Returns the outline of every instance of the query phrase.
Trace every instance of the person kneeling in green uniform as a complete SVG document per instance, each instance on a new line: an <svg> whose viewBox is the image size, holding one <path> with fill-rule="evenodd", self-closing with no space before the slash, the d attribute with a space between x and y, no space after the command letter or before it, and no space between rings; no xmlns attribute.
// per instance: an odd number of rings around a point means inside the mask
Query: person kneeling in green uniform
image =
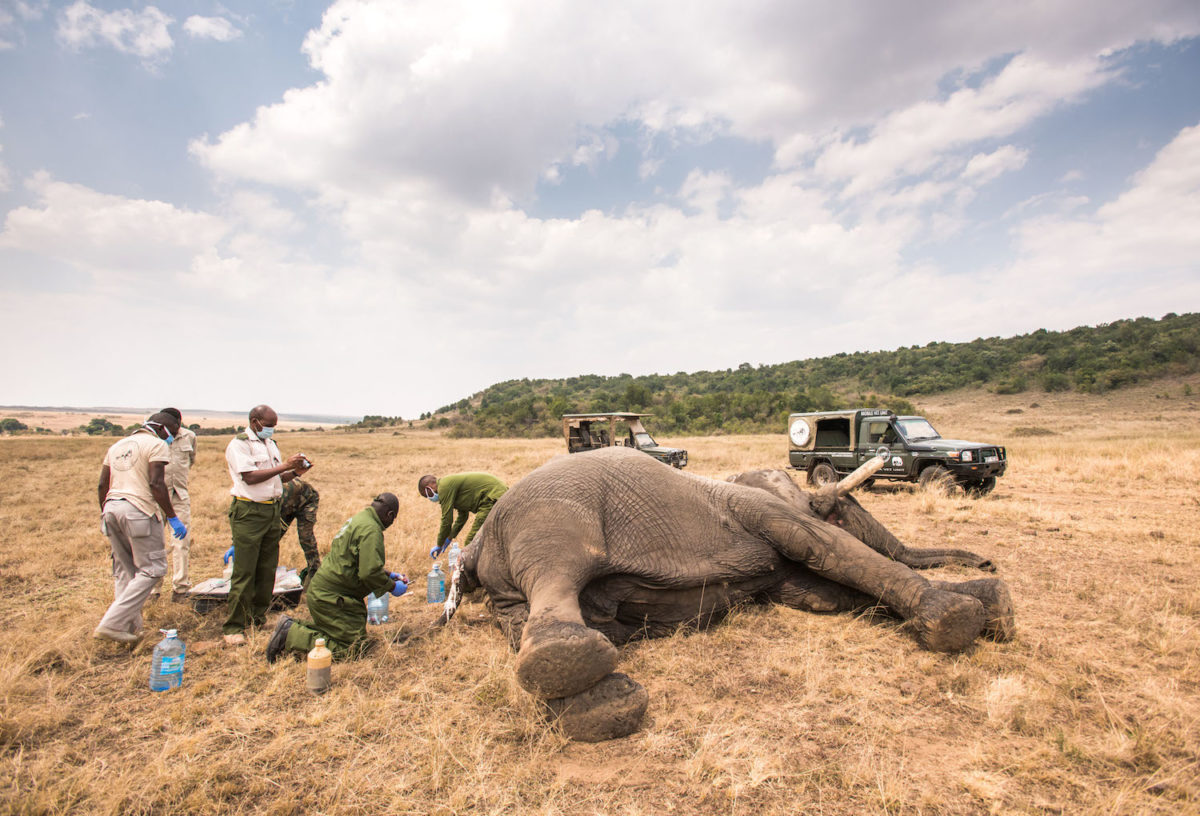
<svg viewBox="0 0 1200 816"><path fill-rule="evenodd" d="M353 659L363 655L368 645L366 629L367 617L364 599L369 594L381 595L386 591L399 598L407 589L407 576L384 570L385 552L383 531L395 522L399 507L398 499L393 493L381 493L370 505L347 521L333 540L329 553L322 561L307 590L307 605L312 618L311 623L281 615L267 645L266 658L271 664L285 651L309 652L318 638L324 638L335 659Z"/></svg>

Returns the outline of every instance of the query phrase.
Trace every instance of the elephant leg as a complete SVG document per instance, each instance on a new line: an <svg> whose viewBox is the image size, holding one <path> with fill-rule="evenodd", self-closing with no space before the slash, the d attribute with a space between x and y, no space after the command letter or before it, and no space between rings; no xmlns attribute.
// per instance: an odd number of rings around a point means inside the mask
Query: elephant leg
<svg viewBox="0 0 1200 816"><path fill-rule="evenodd" d="M517 677L523 688L543 698L558 698L576 695L591 687L614 670L617 662L617 649L601 633L585 625L579 608L578 588L565 578L543 578L530 592L529 617L525 624L517 660Z"/></svg>
<svg viewBox="0 0 1200 816"><path fill-rule="evenodd" d="M502 606L494 604L489 595L486 601L487 606L491 609L495 616L496 623L508 641L511 649L515 652L519 650L524 628L529 613L528 604L520 603Z"/></svg>
<svg viewBox="0 0 1200 816"><path fill-rule="evenodd" d="M768 592L768 598L773 602L804 611L816 613L832 613L849 611L871 605L874 601L871 597L850 587L834 582L798 566L791 574Z"/></svg>
<svg viewBox="0 0 1200 816"><path fill-rule="evenodd" d="M935 581L934 585L940 589L974 597L982 603L985 611L985 623L982 635L994 641L1003 642L1011 640L1015 635L1015 618L1011 595L1005 583L999 579L991 578L959 582Z"/></svg>
<svg viewBox="0 0 1200 816"><path fill-rule="evenodd" d="M784 556L833 581L851 587L879 600L910 623L921 646L934 651L957 652L967 648L982 631L985 619L983 605L974 597L939 589L905 565L883 556L840 528L809 518L772 497L756 516L744 519L750 530L759 532Z"/></svg>
<svg viewBox="0 0 1200 816"><path fill-rule="evenodd" d="M595 742L622 737L637 731L648 704L648 694L643 687L624 674L612 673L603 678L595 686L575 695L545 701L546 708L568 737L576 741Z"/></svg>

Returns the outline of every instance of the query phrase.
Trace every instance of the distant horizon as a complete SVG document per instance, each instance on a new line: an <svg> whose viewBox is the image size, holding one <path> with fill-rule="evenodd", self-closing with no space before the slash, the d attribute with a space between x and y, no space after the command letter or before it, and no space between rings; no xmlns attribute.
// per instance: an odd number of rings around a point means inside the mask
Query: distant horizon
<svg viewBox="0 0 1200 816"><path fill-rule="evenodd" d="M35 411L65 413L103 413L129 415L134 414L151 414L165 407L179 407L175 406L142 407L136 406L47 406L25 405L0 405L0 412L11 411ZM278 412L281 420L291 423L307 421L325 423L348 424L360 421L366 414L355 416L306 413ZM228 416L232 419L240 418L244 420L247 416L248 410L234 411L219 409L178 408L186 420L189 416L204 415Z"/></svg>

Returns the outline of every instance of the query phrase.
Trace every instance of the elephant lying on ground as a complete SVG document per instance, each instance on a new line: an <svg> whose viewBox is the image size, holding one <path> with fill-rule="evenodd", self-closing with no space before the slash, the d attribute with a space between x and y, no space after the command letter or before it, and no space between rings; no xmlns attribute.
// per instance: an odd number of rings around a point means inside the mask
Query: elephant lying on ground
<svg viewBox="0 0 1200 816"><path fill-rule="evenodd" d="M922 647L949 653L967 648L981 633L1003 638L1012 632L1012 611L1007 589L997 578L955 584L931 583L906 565L878 553L896 540L854 500L835 496L832 488L800 502L780 484L752 486L767 477L746 476L748 484L716 481L669 468L636 450L608 448L554 459L522 479L497 502L475 541L463 554L441 622L449 621L463 592L483 586L500 625L518 651L517 676L523 688L544 699L569 737L589 742L623 736L637 729L649 699L643 687L617 672L617 645L636 637L670 634L681 625L709 626L738 604L771 601L814 612L837 612L878 604L907 621Z"/></svg>

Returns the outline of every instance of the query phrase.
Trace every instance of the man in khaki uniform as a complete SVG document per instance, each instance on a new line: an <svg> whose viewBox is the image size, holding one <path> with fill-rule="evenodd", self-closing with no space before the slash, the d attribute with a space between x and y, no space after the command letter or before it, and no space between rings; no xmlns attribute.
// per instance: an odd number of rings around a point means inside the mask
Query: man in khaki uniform
<svg viewBox="0 0 1200 816"><path fill-rule="evenodd" d="M188 573L190 546L192 541L190 514L190 498L188 490L189 473L196 457L196 434L182 424L181 412L174 408L164 408L161 412L174 416L179 424L179 430L169 448L170 460L165 467L165 480L172 504L180 521L190 530L182 540L171 536L166 540L173 550L172 600L178 602L184 601L191 586Z"/></svg>
<svg viewBox="0 0 1200 816"><path fill-rule="evenodd" d="M166 556L163 544L163 518L167 521L177 539L187 537L187 528L176 516L165 484L164 471L170 458L168 446L179 429L179 422L173 415L161 412L150 417L140 429L111 445L104 459L98 486L98 496L102 512L101 528L111 544L114 585L114 600L95 629L94 636L132 645L141 638L144 626L141 611L146 600L166 573Z"/></svg>
<svg viewBox="0 0 1200 816"><path fill-rule="evenodd" d="M311 465L301 454L295 454L284 461L272 437L279 417L269 405L258 405L250 411L246 428L232 439L226 448L226 460L232 483L231 502L228 515L233 543L233 568L229 586L228 615L222 628L225 644L236 646L246 642L243 630L252 625L263 625L272 598L282 530L280 508L283 484L308 471Z"/></svg>

